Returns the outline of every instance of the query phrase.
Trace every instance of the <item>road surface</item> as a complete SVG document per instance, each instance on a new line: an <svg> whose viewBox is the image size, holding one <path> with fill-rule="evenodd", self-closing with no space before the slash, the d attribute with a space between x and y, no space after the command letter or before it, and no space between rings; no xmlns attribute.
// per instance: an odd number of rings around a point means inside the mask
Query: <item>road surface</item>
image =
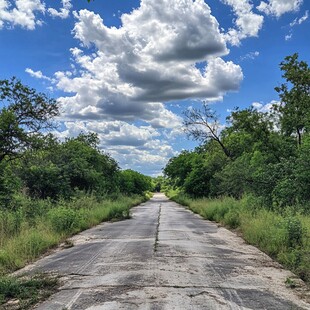
<svg viewBox="0 0 310 310"><path fill-rule="evenodd" d="M66 309L86 309L90 310L109 309L134 309L166 310L199 309L217 310L226 309L266 309L270 310L297 309L310 309L310 305L297 296L296 290L286 288L284 282L291 274L254 247L247 244L233 233L208 221L202 219L185 208L169 200L162 194L156 194L151 200L132 209L132 219L113 223L104 223L72 238L74 246L57 252L40 260L27 270L31 272L55 272L62 275L63 286L58 292L36 308L41 310Z"/></svg>

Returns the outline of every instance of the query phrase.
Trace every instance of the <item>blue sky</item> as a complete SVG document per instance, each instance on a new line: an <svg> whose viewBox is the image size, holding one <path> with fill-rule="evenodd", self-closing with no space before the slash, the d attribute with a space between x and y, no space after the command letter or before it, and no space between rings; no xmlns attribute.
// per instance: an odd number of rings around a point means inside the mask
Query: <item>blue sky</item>
<svg viewBox="0 0 310 310"><path fill-rule="evenodd" d="M252 105L261 110L268 110L271 103L279 100L274 88L282 82L279 63L287 56L297 52L302 60L309 62L310 25L309 20L310 1L303 0L155 0L130 1L118 0L96 0L90 3L84 0L0 0L0 80L16 76L26 84L57 99L60 105L59 129L53 133L60 139L76 136L81 132L92 131L98 133L101 141L101 148L116 158L123 169L131 168L150 175L158 175L169 159L183 149L192 149L197 143L187 140L182 129L182 112L193 106L198 108L202 100L208 101L221 117L221 123L225 125L225 118L234 107L246 108Z"/></svg>

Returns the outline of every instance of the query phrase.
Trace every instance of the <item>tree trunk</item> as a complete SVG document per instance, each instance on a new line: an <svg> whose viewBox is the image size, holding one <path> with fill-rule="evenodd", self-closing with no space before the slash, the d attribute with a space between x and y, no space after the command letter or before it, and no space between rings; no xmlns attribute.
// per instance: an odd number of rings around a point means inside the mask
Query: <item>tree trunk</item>
<svg viewBox="0 0 310 310"><path fill-rule="evenodd" d="M298 148L301 144L302 135L299 129L297 127L297 140Z"/></svg>

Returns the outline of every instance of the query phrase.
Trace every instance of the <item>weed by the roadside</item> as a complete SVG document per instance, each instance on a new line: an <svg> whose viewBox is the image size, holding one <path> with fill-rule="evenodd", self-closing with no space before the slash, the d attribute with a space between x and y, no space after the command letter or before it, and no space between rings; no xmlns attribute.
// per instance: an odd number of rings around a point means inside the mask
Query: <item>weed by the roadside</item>
<svg viewBox="0 0 310 310"><path fill-rule="evenodd" d="M48 213L47 216L49 222L50 220L50 224L53 230L64 233L67 232L71 232L79 226L79 213L75 210L68 207L64 207L62 206L60 207L51 209Z"/></svg>
<svg viewBox="0 0 310 310"><path fill-rule="evenodd" d="M286 286L290 288L295 288L296 286L296 282L292 279L289 277L288 277L285 282Z"/></svg>
<svg viewBox="0 0 310 310"><path fill-rule="evenodd" d="M18 310L25 309L29 309L33 305L38 302L46 298L56 291L58 284L58 279L57 277L40 274L32 277L31 278L27 277L22 278L10 277L0 277L0 307L8 310L12 308Z"/></svg>

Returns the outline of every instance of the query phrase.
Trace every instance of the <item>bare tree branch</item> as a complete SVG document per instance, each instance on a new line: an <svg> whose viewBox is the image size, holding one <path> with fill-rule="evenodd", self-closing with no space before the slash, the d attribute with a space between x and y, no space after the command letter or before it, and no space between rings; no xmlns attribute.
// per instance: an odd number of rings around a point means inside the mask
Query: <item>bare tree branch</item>
<svg viewBox="0 0 310 310"><path fill-rule="evenodd" d="M199 141L204 142L212 140L216 141L221 147L226 156L230 158L232 157L229 151L222 142L220 138L220 126L216 112L211 109L206 102L203 102L202 109L191 108L187 110L183 113L184 115L183 123L185 127L185 131L187 135L195 140Z"/></svg>

